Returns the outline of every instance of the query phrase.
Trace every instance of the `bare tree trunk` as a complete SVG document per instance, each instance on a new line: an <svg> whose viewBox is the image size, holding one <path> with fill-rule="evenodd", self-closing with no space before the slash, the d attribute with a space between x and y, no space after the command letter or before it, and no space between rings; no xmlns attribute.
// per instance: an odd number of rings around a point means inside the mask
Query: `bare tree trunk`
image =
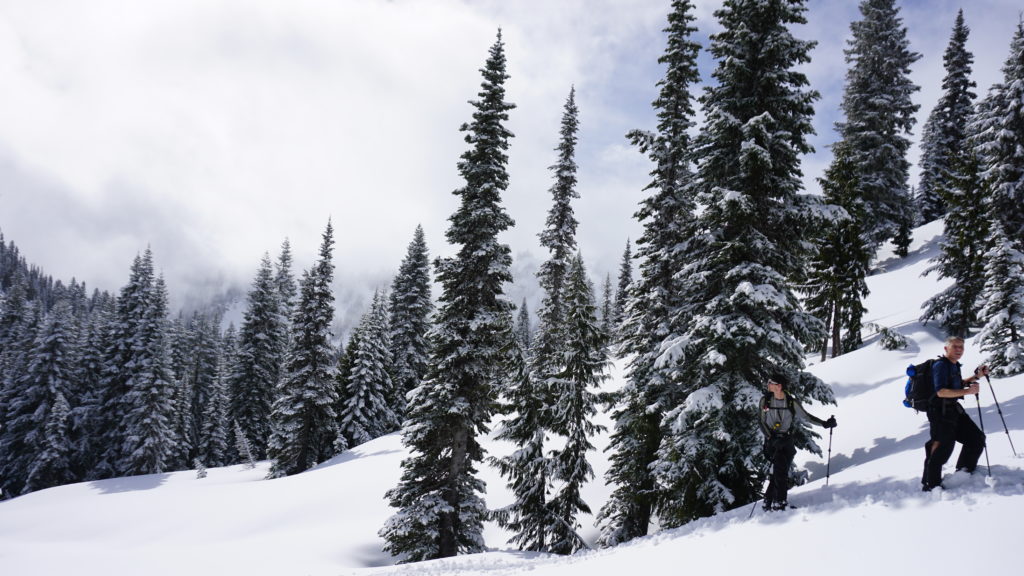
<svg viewBox="0 0 1024 576"><path fill-rule="evenodd" d="M833 346L832 353L832 359L842 354L841 327L840 317L841 315L841 306L837 300L834 304L833 312L832 331Z"/></svg>

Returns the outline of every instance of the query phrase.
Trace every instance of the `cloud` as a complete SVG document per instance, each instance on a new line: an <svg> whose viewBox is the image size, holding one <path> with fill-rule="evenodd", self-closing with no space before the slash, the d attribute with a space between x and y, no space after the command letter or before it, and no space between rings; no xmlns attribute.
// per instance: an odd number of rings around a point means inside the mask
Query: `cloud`
<svg viewBox="0 0 1024 576"><path fill-rule="evenodd" d="M579 241L593 278L615 275L626 237L637 238L641 227L631 218L649 180L647 160L625 142L626 131L655 127L650 102L656 97L669 1L599 0L474 0L390 1L152 0L147 2L38 0L0 3L0 227L30 260L59 278L74 276L102 289L116 290L126 279L132 256L150 244L178 302L232 286L246 289L264 252L275 254L285 236L292 241L297 273L312 263L327 218L335 222L338 291L369 292L395 272L416 225L423 224L433 257L452 253L443 237L460 182L455 165L466 146L458 127L470 119L483 65L498 28L502 27L509 61L508 98L518 106L511 112L510 185L504 203L518 226L502 237L523 260L516 277L528 276L529 263L544 259L536 240L546 217L562 107L571 85L576 87L581 122L579 152ZM804 162L808 190L828 162L845 69L842 51L851 20L859 17L855 3L814 0L798 36L820 42L806 71L823 98L816 106L816 154ZM924 119L938 95L943 50L958 6L953 2L904 2L913 49L926 56L914 69ZM965 7L980 94L998 77L1019 8L1001 0L987 0ZM720 2L696 2L700 38L717 29L711 14ZM704 52L702 77L709 80L713 64ZM357 298L345 296L345 306L355 308Z"/></svg>

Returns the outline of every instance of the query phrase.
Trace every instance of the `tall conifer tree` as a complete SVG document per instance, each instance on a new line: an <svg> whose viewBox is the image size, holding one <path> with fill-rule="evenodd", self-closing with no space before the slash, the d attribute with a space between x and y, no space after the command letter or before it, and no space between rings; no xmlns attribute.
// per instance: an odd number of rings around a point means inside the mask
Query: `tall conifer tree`
<svg viewBox="0 0 1024 576"><path fill-rule="evenodd" d="M390 307L390 362L393 379L393 397L390 402L392 409L400 419L406 412L406 394L420 384L426 376L429 356L429 345L427 337L433 305L431 295L429 255L422 226L417 226L413 239L408 247L406 255L393 282L389 299Z"/></svg>
<svg viewBox="0 0 1024 576"><path fill-rule="evenodd" d="M341 409L339 414L341 430L348 446L355 446L396 430L399 424L393 405L388 402L392 400L394 387L388 367L390 361L388 321L383 294L375 292L370 310L363 316L357 329L360 344L349 351L350 364L348 377L339 392Z"/></svg>
<svg viewBox="0 0 1024 576"><path fill-rule="evenodd" d="M914 218L908 186L909 163L905 156L910 145L909 133L916 122L915 114L920 106L912 102L912 96L919 88L910 79L910 66L921 57L910 50L906 30L894 0L862 0L859 7L863 18L851 24L852 36L845 51L848 68L841 107L847 119L836 126L846 147L850 150L852 164L857 170L856 178L859 194L865 204L865 232L873 248L892 238L898 254L906 255Z"/></svg>
<svg viewBox="0 0 1024 576"><path fill-rule="evenodd" d="M679 315L681 304L679 283L676 276L685 258L678 250L688 239L693 218L693 201L690 190L691 139L688 131L694 126L694 98L690 91L699 80L697 57L700 46L691 38L696 31L693 3L688 0L674 0L668 19L666 50L658 62L667 66L665 77L658 82L660 96L652 103L658 118L657 132L633 131L628 136L653 162L652 180L645 189L650 191L635 216L644 226L644 233L637 242L637 255L640 261L639 278L627 291L630 296L624 312L621 353L634 355L628 366L628 381L619 394L613 414L615 426L610 438L611 464L604 479L616 488L598 515L602 526L601 545L612 545L647 534L660 500L659 491L651 470L662 435L662 417L672 401L665 397L673 366L656 364L663 340L673 333L677 322L686 323ZM620 300L625 296L620 288Z"/></svg>
<svg viewBox="0 0 1024 576"><path fill-rule="evenodd" d="M122 471L127 475L159 473L174 468L173 458L175 449L182 439L174 429L174 418L177 412L174 402L176 388L171 369L167 314L167 291L162 277L157 277L147 292L145 313L134 340L135 347L128 370L130 374L125 397L125 436L123 448L124 460Z"/></svg>
<svg viewBox="0 0 1024 576"><path fill-rule="evenodd" d="M582 513L591 514L591 508L581 497L581 487L595 475L586 453L595 449L590 440L602 427L594 423L598 403L597 388L607 377L608 357L605 349L606 337L597 322L592 292L587 278L582 256L578 254L571 261L567 274L565 292L564 364L562 369L548 382L554 402L548 409L547 428L565 439L565 443L551 454L551 476L557 488L547 505L550 514L547 529L550 534L549 551L560 554L571 554L587 545L578 534L579 527L578 515Z"/></svg>
<svg viewBox="0 0 1024 576"><path fill-rule="evenodd" d="M832 358L857 348L862 344L862 320L865 309L863 300L869 294L865 279L868 274L873 254L863 230L864 216L864 203L857 193L857 168L853 166L848 148L841 141L833 146L834 159L820 182L826 203L843 209L844 213L822 228L805 287L807 309L825 324L825 333L820 341L822 361L826 358L831 340Z"/></svg>
<svg viewBox="0 0 1024 576"><path fill-rule="evenodd" d="M274 478L300 473L333 456L333 446L339 432L335 408L338 398L335 376L335 354L330 342L334 308L334 296L331 290L334 270L332 255L334 242L332 225L329 221L323 234L317 262L303 275L300 299L294 311L291 344L284 375L280 383L271 416L272 437L266 451L272 460L269 477Z"/></svg>
<svg viewBox="0 0 1024 576"><path fill-rule="evenodd" d="M487 512L482 496L485 486L476 474L476 467L485 455L477 436L486 432L492 414L493 392L504 347L510 345L511 304L503 298L503 285L511 281L509 246L498 242L498 235L514 224L501 205L501 194L508 187L507 150L511 132L504 126L514 105L505 101L506 59L500 32L482 72L483 84L474 105L473 121L462 126L469 147L457 165L465 185L454 192L461 200L445 236L457 249L456 255L436 262L437 278L443 289L435 328L428 379L410 394L410 404L402 439L412 453L403 461L401 483L386 494L391 506L398 509L381 530L386 550L409 561L453 556L461 552L477 552L483 549L482 528Z"/></svg>
<svg viewBox="0 0 1024 576"><path fill-rule="evenodd" d="M790 282L805 273L809 232L818 214L816 199L801 193L800 155L810 152L812 103L818 96L798 68L808 62L813 43L795 38L788 27L806 23L803 1L756 0L727 0L716 14L723 31L712 35L710 51L717 58L716 83L706 89L702 101L708 118L695 146L698 170L695 186L703 210L697 219L703 234L689 246L690 261L679 272L687 278L686 297L700 306L686 311L689 323L666 342L666 358L676 358L676 392L654 468L659 486L665 490L660 510L662 526L674 526L760 498L761 438L756 411L766 377L777 368L796 375L804 365L803 342L819 337L822 324L803 310ZM831 389L807 373L794 378L791 393L831 402Z"/></svg>
<svg viewBox="0 0 1024 576"><path fill-rule="evenodd" d="M248 295L248 303L238 336L236 361L231 364L235 371L229 378L230 401L228 420L236 422L244 433L256 458L264 458L267 453L267 446L271 433L271 413L277 387L281 379L286 350L287 338L285 334L287 327L284 320L279 278L275 279L269 255L265 253Z"/></svg>
<svg viewBox="0 0 1024 576"><path fill-rule="evenodd" d="M973 110L972 103L976 95L972 90L977 84L970 78L973 56L965 47L970 32L963 18L963 11L959 9L950 39L943 57L945 76L942 83L943 93L923 127L921 144L920 177L917 189L917 208L923 222L930 222L946 214L947 206L942 197L955 189L956 167L966 150L967 124Z"/></svg>

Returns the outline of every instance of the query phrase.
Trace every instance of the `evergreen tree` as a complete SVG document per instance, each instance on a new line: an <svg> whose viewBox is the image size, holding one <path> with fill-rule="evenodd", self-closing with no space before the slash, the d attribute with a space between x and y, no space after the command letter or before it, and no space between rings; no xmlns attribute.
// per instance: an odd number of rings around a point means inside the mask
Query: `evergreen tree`
<svg viewBox="0 0 1024 576"><path fill-rule="evenodd" d="M600 326L603 333L605 334L606 342L610 343L614 341L617 332L615 323L614 314L615 305L610 272L606 276L602 292L602 299L600 319Z"/></svg>
<svg viewBox="0 0 1024 576"><path fill-rule="evenodd" d="M490 457L490 461L508 481L508 486L515 498L513 503L491 513L500 525L514 533L509 543L518 545L520 550L548 551L549 513L547 500L551 485L550 460L544 455L545 432L544 421L546 408L543 395L531 375L525 355L525 349L520 346L510 346L506 363L508 381L503 387L503 397L511 416L500 424L495 439L511 442L517 448L510 454L500 458Z"/></svg>
<svg viewBox="0 0 1024 576"><path fill-rule="evenodd" d="M70 437L74 474L77 479L90 479L102 453L103 423L102 406L104 374L104 351L111 347L107 339L111 332L109 327L116 317L116 301L110 294L96 292L92 300L91 311L85 320L79 338L80 359L78 365L78 376L71 393L71 410Z"/></svg>
<svg viewBox="0 0 1024 576"><path fill-rule="evenodd" d="M541 245L549 251L549 257L541 266L537 274L544 295L537 313L539 321L536 338L531 349L531 372L540 382L539 391L544 389L544 381L561 366L563 341L561 330L564 324L563 294L566 275L576 247L575 235L578 224L570 201L580 196L575 188L577 182L575 156L578 127L578 109L575 103L575 91L573 87L566 101L561 122L560 137L557 162L549 168L554 172L555 181L550 190L553 204L548 213L545 230L539 235Z"/></svg>
<svg viewBox="0 0 1024 576"><path fill-rule="evenodd" d="M985 303L982 313L988 320L978 336L981 348L988 354L987 363L995 375L1008 376L1024 373L1024 255L1003 233L1001 225L997 223L993 228L993 247L986 256L987 263L985 277L984 297Z"/></svg>
<svg viewBox="0 0 1024 576"><path fill-rule="evenodd" d="M426 375L429 356L427 335L430 325L430 318L433 308L431 297L429 256L422 227L417 225L414 237L400 266L399 271L393 282L390 297L390 326L391 368L394 384L394 397L391 401L391 408L399 418L404 416L406 409L406 395L423 381Z"/></svg>
<svg viewBox="0 0 1024 576"><path fill-rule="evenodd" d="M386 310L383 296L376 292L370 309L362 318L357 331L360 336L358 345L352 353L347 355L351 362L348 377L340 390L340 427L348 446L355 446L394 431L398 428L398 418L389 401L394 386L388 370L390 343Z"/></svg>
<svg viewBox="0 0 1024 576"><path fill-rule="evenodd" d="M264 255L248 296L248 304L238 337L237 349L237 360L232 364L235 371L229 378L230 402L228 419L237 422L245 434L256 457L263 458L267 455L267 443L271 435L271 412L278 384L282 377L282 367L284 362L286 339L286 326L282 312L280 285L274 278L269 254ZM289 254L283 250L282 255Z"/></svg>
<svg viewBox="0 0 1024 576"><path fill-rule="evenodd" d="M919 88L909 79L910 67L921 56L910 50L907 35L894 0L863 0L859 7L863 18L851 24L852 36L845 51L848 68L841 107L847 119L837 124L841 139L850 151L852 165L857 168L856 178L859 195L865 203L865 230L873 249L888 239L893 239L898 254L905 257L910 241L910 230L914 222L911 199L908 190L909 166L906 156L910 143L908 135L916 121L914 115L920 106L912 103L912 96Z"/></svg>
<svg viewBox="0 0 1024 576"><path fill-rule="evenodd" d="M869 272L872 253L863 230L864 214L864 203L857 195L857 169L851 162L851 154L842 141L834 146L834 159L820 182L826 203L843 209L843 213L834 219L828 226L824 226L811 262L805 291L807 310L824 323L825 329L823 339L813 345L820 346L822 362L826 359L830 339L832 344L832 358L862 346L862 320L865 309L862 301L869 293L865 279Z"/></svg>
<svg viewBox="0 0 1024 576"><path fill-rule="evenodd" d="M623 311L621 354L634 355L627 368L627 383L619 393L613 415L615 426L610 438L611 464L604 478L615 489L597 517L602 525L601 544L607 546L646 535L660 498L651 469L662 435L661 422L664 411L670 406L668 382L674 368L671 364L658 364L662 341L687 321L679 313L682 307L680 286L676 276L686 259L685 250L680 250L692 234L693 200L690 191L691 139L689 133L695 113L691 89L699 80L697 61L699 45L691 39L695 31L692 1L674 0L668 17L667 48L658 62L667 66L665 77L659 81L659 97L652 103L658 118L657 132L632 131L628 136L653 162L652 180L645 189L652 193L642 203L635 217L644 225L644 232L638 241L639 277L627 290L619 290L619 299L628 302Z"/></svg>
<svg viewBox="0 0 1024 576"><path fill-rule="evenodd" d="M14 344L22 352L15 352L19 357L13 362L3 392L3 426L0 430L0 479L5 494L12 496L56 485L51 483L59 477L60 482L70 481L70 464L66 459L68 449L66 432L67 414L54 414L59 396L64 403L63 409L68 409L65 398L72 382L74 361L73 336L69 329L70 309L66 301L61 303L48 315L42 318L38 311L42 303L34 302L22 309L29 314L19 328ZM51 438L46 435L51 421L56 427L53 431L57 436ZM61 415L64 421L56 420Z"/></svg>
<svg viewBox="0 0 1024 576"><path fill-rule="evenodd" d="M629 290L633 283L632 274L633 274L632 251L631 242L627 239L620 266L616 296L613 314L613 325L618 329L622 326L625 321L626 307L629 297Z"/></svg>
<svg viewBox="0 0 1024 576"><path fill-rule="evenodd" d="M276 264L274 282L277 289L280 315L283 319L282 324L286 327L284 337L287 338L288 327L298 290L291 270L292 266L292 259L290 243L287 237L282 244L280 253Z"/></svg>
<svg viewBox="0 0 1024 576"><path fill-rule="evenodd" d="M1011 43L1010 54L1002 69L1004 75L1003 82L994 86L983 112L985 116L978 124L990 133L980 138L979 151L983 164L981 177L990 192L989 217L994 222L999 222L1006 237L1018 251L1024 248L1024 22L1020 22Z"/></svg>
<svg viewBox="0 0 1024 576"><path fill-rule="evenodd" d="M255 459L249 442L244 432L238 423L234 421L233 426L233 432L236 444L235 448L239 456L239 460L243 463L250 469L255 468Z"/></svg>
<svg viewBox="0 0 1024 576"><path fill-rule="evenodd" d="M267 451L272 463L269 477L273 478L296 474L306 470L334 455L333 444L338 435L337 415L335 409L338 397L334 371L334 354L330 343L334 296L331 290L334 268L332 261L333 228L329 220L325 230L317 261L313 267L303 275L300 300L294 314L290 352L288 356L285 375L281 382L271 416L272 436Z"/></svg>
<svg viewBox="0 0 1024 576"><path fill-rule="evenodd" d="M988 238L989 218L986 212L987 193L978 176L978 161L971 151L962 152L952 163L949 178L941 194L949 211L940 245L941 252L924 274L938 272L939 278L952 278L953 284L924 303L925 310L920 321L938 320L948 334L967 337L971 327L977 325L982 304L981 298L985 283L985 258L992 241Z"/></svg>
<svg viewBox="0 0 1024 576"><path fill-rule="evenodd" d="M572 554L586 545L578 533L580 526L577 518L579 513L591 513L591 509L581 497L581 486L593 478L593 469L585 454L594 449L589 439L604 428L592 422L597 410L598 397L595 390L607 376L608 360L605 348L605 336L597 323L592 291L588 282L582 258L578 253L569 266L564 302L566 307L565 356L563 367L548 384L554 403L549 409L548 426L555 433L565 438L565 445L551 455L551 475L558 488L548 503L550 517L547 528L550 535L549 551L560 554Z"/></svg>
<svg viewBox="0 0 1024 576"><path fill-rule="evenodd" d="M508 188L507 149L512 133L503 126L513 105L505 101L506 60L500 31L482 73L484 78L472 122L462 126L471 149L464 152L457 167L466 184L455 192L461 204L451 218L446 238L459 249L454 257L439 260L435 267L443 292L432 339L431 361L428 378L410 394L410 406L403 432L403 442L412 452L403 462L400 484L386 493L391 505L398 509L381 530L386 551L410 561L453 556L461 552L477 552L483 549L482 531L486 510L482 495L486 486L476 475L476 465L485 455L477 436L486 432L492 414L493 392L503 347L510 344L511 305L502 296L502 285L511 281L509 248L498 241L498 234L514 225L500 203L501 193Z"/></svg>
<svg viewBox="0 0 1024 576"><path fill-rule="evenodd" d="M698 199L703 208L698 217L699 229L707 232L687 248L691 261L679 271L687 279L686 296L700 307L684 312L690 320L685 329L666 340L666 359L676 358L674 382L677 396L665 416L666 428L653 469L664 495L659 514L662 526L674 526L760 498L761 438L756 417L763 384L768 374L778 367L793 375L803 367L803 342L818 338L822 324L803 310L789 281L804 276L809 236L818 215L816 199L801 193L800 155L810 152L812 102L818 97L797 67L807 64L813 43L794 38L788 26L804 24L805 3L768 0L727 0L716 14L723 31L712 35L710 51L718 59L714 84L706 89L702 101L708 118L696 144ZM832 402L831 389L808 373L793 378L793 394ZM798 446L807 444L807 438L798 438Z"/></svg>
<svg viewBox="0 0 1024 576"><path fill-rule="evenodd" d="M972 102L976 96L972 90L977 84L970 79L973 56L966 48L969 30L964 21L963 12L959 9L954 25L951 37L943 58L946 74L942 82L943 93L930 115L923 128L921 145L922 153L920 164L921 173L917 190L917 205L923 222L930 222L946 214L947 206L942 197L957 187L951 181L956 179L955 166L965 152L965 140L967 136L967 123L973 111Z"/></svg>
<svg viewBox="0 0 1024 576"><path fill-rule="evenodd" d="M212 317L198 312L194 312L186 328L185 336L188 341L187 348L191 351L180 386L186 392L183 403L178 407L188 413L183 419L188 425L182 432L187 441L182 443L189 447L188 452L184 453L178 467L185 468L197 458L201 458L206 462L213 464L204 454L204 447L208 445L208 439L205 435L210 429L206 422L206 414L218 393L218 369L220 341L218 326L220 321L219 317Z"/></svg>
<svg viewBox="0 0 1024 576"><path fill-rule="evenodd" d="M530 316L527 304L526 298L524 298L520 306L515 327L515 338L524 353L530 349L532 344L532 334Z"/></svg>
<svg viewBox="0 0 1024 576"><path fill-rule="evenodd" d="M229 379L234 370L233 364L237 354L236 333L233 323L218 342L215 376L208 401L204 409L200 451L200 459L210 466L218 467L229 463L229 408L230 404Z"/></svg>
<svg viewBox="0 0 1024 576"><path fill-rule="evenodd" d="M133 357L136 351L144 348L141 339L142 328L149 307L154 279L152 252L148 248L141 256L137 255L132 263L128 282L121 290L117 299L115 313L102 338L107 347L104 353L102 395L99 401L101 419L98 427L102 435L100 445L102 450L89 477L96 479L104 479L126 474L125 452L126 428L128 406L126 399L132 374L128 367L134 367Z"/></svg>
<svg viewBox="0 0 1024 576"><path fill-rule="evenodd" d="M1009 56L1003 67L1004 81L992 87L988 96L981 104L972 131L977 135L975 149L981 160L981 179L988 193L987 216L992 226L989 243L992 247L986 256L985 283L982 298L984 303L980 316L985 324L979 335L982 349L989 353L991 365L997 374L1009 375L1024 372L1024 356L1020 342L1023 324L1021 306L1024 289L1022 271L1024 248L1024 21L1020 21L1011 43Z"/></svg>
<svg viewBox="0 0 1024 576"><path fill-rule="evenodd" d="M71 453L72 448L69 436L70 415L71 409L62 393L58 392L47 414L45 426L38 443L34 448L35 452L28 475L26 491L35 491L76 481L72 468Z"/></svg>
<svg viewBox="0 0 1024 576"><path fill-rule="evenodd" d="M172 467L171 458L176 445L182 440L174 432L173 421L176 411L174 403L175 385L171 371L170 348L167 330L167 295L163 277L157 277L146 294L146 307L133 342L133 352L128 369L127 392L124 399L125 411L125 435L122 449L124 457L122 473L128 475L160 473Z"/></svg>

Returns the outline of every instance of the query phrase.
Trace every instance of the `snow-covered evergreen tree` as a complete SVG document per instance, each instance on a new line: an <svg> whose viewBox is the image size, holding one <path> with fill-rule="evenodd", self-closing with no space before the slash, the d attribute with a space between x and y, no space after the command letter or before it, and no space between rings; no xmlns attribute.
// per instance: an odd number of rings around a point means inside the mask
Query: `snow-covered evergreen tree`
<svg viewBox="0 0 1024 576"><path fill-rule="evenodd" d="M567 275L564 296L565 315L563 368L547 384L554 402L547 410L546 424L553 433L565 438L565 444L551 454L551 477L556 489L547 505L550 514L547 527L549 538L548 550L553 553L571 554L587 545L578 533L580 526L578 519L580 513L591 514L591 509L581 496L581 487L594 477L593 470L586 453L595 449L590 440L602 427L594 423L598 403L597 388L607 377L608 360L605 335L597 322L592 294L581 254L571 260Z"/></svg>
<svg viewBox="0 0 1024 576"><path fill-rule="evenodd" d="M857 168L856 178L859 195L865 204L864 228L873 249L892 238L898 254L905 256L909 245L911 228L915 220L908 188L909 163L905 156L910 145L909 133L916 122L915 114L920 106L912 102L912 96L919 88L910 79L910 66L921 57L910 50L907 33L894 0L862 0L859 7L862 19L851 23L852 36L845 51L848 68L841 107L846 119L836 125L845 146L850 150L852 165Z"/></svg>
<svg viewBox="0 0 1024 576"><path fill-rule="evenodd" d="M236 360L233 364L235 371L229 378L230 402L228 419L237 422L245 434L256 457L265 458L271 431L271 412L277 387L281 379L286 350L286 327L283 314L279 280L275 280L269 254L264 255L248 296L248 304L238 336ZM283 250L282 255L289 254Z"/></svg>
<svg viewBox="0 0 1024 576"><path fill-rule="evenodd" d="M1000 223L993 225L993 246L986 256L985 284L983 295L985 304L981 314L988 319L978 336L981 349L988 354L986 362L990 367L994 375L1009 376L1024 372L1024 255L1003 232Z"/></svg>
<svg viewBox="0 0 1024 576"><path fill-rule="evenodd" d="M857 171L851 162L850 153L842 141L833 146L834 159L820 182L826 203L843 209L843 213L835 215L831 222L822 228L804 288L806 309L825 324L824 337L814 345L820 347L822 361L827 357L831 340L832 358L862 346L862 320L865 309L862 301L868 294L866 280L873 254L863 230L864 214L864 203L858 196L856 183Z"/></svg>
<svg viewBox="0 0 1024 576"><path fill-rule="evenodd" d="M954 279L953 284L924 303L921 321L937 320L949 334L967 337L971 326L977 326L982 305L981 297L985 282L985 258L992 241L988 235L989 225L987 189L978 175L978 162L972 150L966 150L954 159L942 196L949 211L945 220L944 233L940 243L941 253L924 273L938 272L938 277Z"/></svg>
<svg viewBox="0 0 1024 576"><path fill-rule="evenodd" d="M131 364L126 366L129 376L125 398L125 435L122 449L124 457L122 473L128 475L159 473L172 468L171 459L176 446L182 439L174 433L174 417L177 409L173 401L176 389L171 370L167 315L167 294L163 277L157 277L147 293L146 310L135 336Z"/></svg>
<svg viewBox="0 0 1024 576"><path fill-rule="evenodd" d="M334 371L335 357L330 341L331 333L330 329L334 314L334 297L331 290L334 268L332 260L333 228L330 220L323 235L317 263L302 276L301 296L293 316L291 344L284 375L279 386L271 417L272 436L267 451L272 463L269 477L274 478L295 474L304 471L334 455L333 445L338 435L337 415L335 409L338 397Z"/></svg>
<svg viewBox="0 0 1024 576"><path fill-rule="evenodd" d="M978 153L982 161L981 178L990 191L989 214L990 220L999 222L1006 237L1020 251L1024 246L1024 20L1018 25L1010 47L1010 53L1002 69L1004 77L1002 82L994 86L982 111L984 117L979 121L980 129L989 133L979 135Z"/></svg>
<svg viewBox="0 0 1024 576"><path fill-rule="evenodd" d="M698 169L695 185L702 208L697 222L704 233L688 246L689 261L678 273L687 280L685 296L700 307L684 310L690 322L667 341L664 362L675 361L673 408L665 415L666 428L653 469L663 495L658 516L663 526L674 526L760 498L761 436L757 422L758 405L768 373L779 368L793 375L791 394L833 402L831 389L808 373L799 375L806 354L801 343L819 338L822 323L803 310L790 281L804 275L811 231L820 214L817 199L801 193L800 156L812 150L806 139L812 132L813 101L818 97L799 68L807 63L813 43L795 38L789 27L806 23L803 1L781 3L774 0L727 0L716 14L723 31L712 35L710 50L718 62L714 75L716 82L706 89L702 101L708 118L695 147Z"/></svg>
<svg viewBox="0 0 1024 576"><path fill-rule="evenodd" d="M531 375L524 348L519 345L509 347L505 366L509 377L503 388L503 398L510 416L499 425L495 439L509 441L516 448L511 454L499 458L493 457L489 460L507 480L508 487L514 496L514 502L491 513L501 526L513 532L509 543L518 545L520 550L548 551L551 514L546 506L551 485L550 474L551 463L544 451L546 432L544 421L546 414L545 395L536 389L537 383Z"/></svg>
<svg viewBox="0 0 1024 576"><path fill-rule="evenodd" d="M73 447L71 453L75 478L80 479L90 479L102 452L102 434L103 417L101 411L103 394L102 387L104 380L104 351L110 347L107 337L111 334L109 327L116 316L116 301L110 294L96 292L91 301L91 311L83 322L79 338L80 359L78 363L78 378L72 389L70 436Z"/></svg>
<svg viewBox="0 0 1024 576"><path fill-rule="evenodd" d="M285 327L285 338L287 338L289 325L298 290L292 271L292 257L290 243L287 237L282 244L280 253L275 268L274 283L277 289L279 304L279 312L283 319L282 323Z"/></svg>
<svg viewBox="0 0 1024 576"><path fill-rule="evenodd" d="M391 506L398 509L381 530L386 551L410 561L453 556L461 552L477 552L483 550L482 528L487 513L482 495L486 487L476 474L476 466L485 456L477 436L486 432L492 415L493 391L504 346L510 345L511 304L503 298L503 285L511 281L509 246L498 242L498 234L514 225L499 201L508 184L506 149L512 134L504 125L514 105L505 101L506 59L500 32L482 72L483 80L472 121L461 127L471 148L462 154L458 169L466 184L454 192L461 200L445 236L457 249L455 256L437 261L437 278L443 289L432 338L432 350L428 379L410 393L410 403L403 431L403 442L411 451L403 462L400 484L386 493Z"/></svg>
<svg viewBox="0 0 1024 576"><path fill-rule="evenodd" d="M973 56L966 47L969 32L960 9L957 15L950 40L943 57L946 74L942 83L943 93L923 127L921 143L920 177L916 192L916 203L922 222L929 222L946 215L947 206L943 197L956 187L952 181L956 176L955 167L966 150L967 124L973 110L972 102L976 96L972 90L977 84L970 78Z"/></svg>
<svg viewBox="0 0 1024 576"><path fill-rule="evenodd" d="M246 465L247 468L251 469L255 467L255 459L249 441L237 421L233 423L233 433L235 440L235 449L239 456L239 460Z"/></svg>
<svg viewBox="0 0 1024 576"><path fill-rule="evenodd" d="M127 474L126 456L128 396L135 366L134 355L145 348L142 338L143 329L150 306L154 277L152 252L148 247L143 254L135 257L131 266L128 283L121 289L116 302L116 311L102 338L107 347L104 353L103 382L101 388L99 429L103 435L100 443L102 450L89 476L98 480Z"/></svg>
<svg viewBox="0 0 1024 576"><path fill-rule="evenodd" d="M46 412L46 423L33 448L32 461L28 474L26 492L38 490L73 482L76 480L72 467L71 444L69 434L71 409L62 392L57 392L52 404Z"/></svg>
<svg viewBox="0 0 1024 576"><path fill-rule="evenodd" d="M691 235L694 202L688 189L690 183L691 141L689 131L694 125L694 98L690 91L699 80L697 57L700 47L692 38L696 30L693 3L688 0L674 0L668 17L667 48L658 61L667 67L665 77L659 81L659 97L652 103L658 118L657 132L633 131L628 136L653 162L652 180L645 189L651 191L634 216L644 225L644 231L637 243L637 255L640 261L639 278L625 291L620 290L619 297L628 296L621 333L621 355L634 355L627 367L627 383L619 393L613 415L615 426L610 438L611 464L604 479L615 488L598 516L602 526L601 544L607 546L646 535L660 499L651 468L662 436L662 416L670 406L666 397L672 364L656 364L663 340L673 333L676 322L687 322L681 316L680 281L676 276L687 256L679 250Z"/></svg>
<svg viewBox="0 0 1024 576"><path fill-rule="evenodd" d="M578 225L572 206L572 199L578 198L575 155L579 123L574 87L570 92L563 109L557 162L548 168L553 171L555 181L551 188L552 204L547 216L545 229L539 235L541 246L548 250L549 258L541 264L537 276L544 295L537 313L538 319L538 328L530 353L531 371L540 383L538 390L544 390L543 382L562 365L563 339L560 332L564 324L563 292L566 274L576 248L575 234Z"/></svg>
<svg viewBox="0 0 1024 576"><path fill-rule="evenodd" d="M626 244L621 261L619 271L616 298L613 313L613 324L619 331L625 321L626 309L627 303L629 299L629 292L633 282L633 261L631 241L628 238Z"/></svg>
<svg viewBox="0 0 1024 576"><path fill-rule="evenodd" d="M220 318L195 311L187 324L183 335L187 343L186 347L190 352L184 366L185 370L178 384L185 395L178 409L184 413L184 417L178 418L186 425L180 434L183 440L181 444L188 451L182 451L176 467L185 469L197 458L206 458L203 454L204 448L208 443L204 434L207 430L206 413L218 391L218 360L220 344L219 326Z"/></svg>
<svg viewBox="0 0 1024 576"><path fill-rule="evenodd" d="M532 338L531 321L526 298L524 298L520 306L515 327L515 338L524 353L530 349L532 345Z"/></svg>
<svg viewBox="0 0 1024 576"><path fill-rule="evenodd" d="M984 303L980 316L985 325L979 335L981 346L990 356L989 361L997 374L1007 375L1024 372L1024 352L1020 343L1024 320L1021 305L1024 294L1024 276L1022 272L1024 248L1024 21L1020 21L1011 42L1009 55L1003 67L1004 80L992 88L988 96L979 106L978 116L973 127L976 143L975 149L981 160L981 179L989 194L987 216L992 226L989 243L992 248L986 256L985 283L982 298Z"/></svg>
<svg viewBox="0 0 1024 576"><path fill-rule="evenodd" d="M429 353L427 336L433 307L431 296L429 255L422 226L417 226L413 239L408 247L406 255L392 284L389 302L390 314L390 361L394 384L393 398L390 402L392 409L400 419L405 413L406 394L420 384L426 375Z"/></svg>
<svg viewBox="0 0 1024 576"><path fill-rule="evenodd" d="M397 416L389 402L394 386L388 368L390 360L390 336L384 297L378 290L374 295L370 310L363 316L357 329L360 343L347 355L350 360L347 377L339 391L341 408L339 413L341 434L345 436L347 447L355 446L396 430L399 424Z"/></svg>
<svg viewBox="0 0 1024 576"><path fill-rule="evenodd" d="M68 453L70 448L67 435L67 417L70 410L65 399L73 384L75 353L70 307L67 301L60 301L46 317L39 318L32 312L40 309L35 304L22 309L31 314L25 319L32 321L34 325L23 323L20 328L20 337L13 340L14 345L24 351L24 355L14 364L4 391L4 411L0 439L0 474L5 494L10 496L57 485L72 480ZM56 414L58 398L64 403L61 414Z"/></svg>
<svg viewBox="0 0 1024 576"><path fill-rule="evenodd" d="M600 326L603 333L605 334L606 342L610 343L614 341L617 332L614 318L615 304L610 272L608 273L603 284L602 295L600 319Z"/></svg>
<svg viewBox="0 0 1024 576"><path fill-rule="evenodd" d="M228 328L220 339L216 357L215 376L210 392L210 396L204 409L199 459L210 466L219 467L229 463L230 450L229 409L230 404L229 377L234 371L233 365L237 352L237 336L233 323Z"/></svg>

